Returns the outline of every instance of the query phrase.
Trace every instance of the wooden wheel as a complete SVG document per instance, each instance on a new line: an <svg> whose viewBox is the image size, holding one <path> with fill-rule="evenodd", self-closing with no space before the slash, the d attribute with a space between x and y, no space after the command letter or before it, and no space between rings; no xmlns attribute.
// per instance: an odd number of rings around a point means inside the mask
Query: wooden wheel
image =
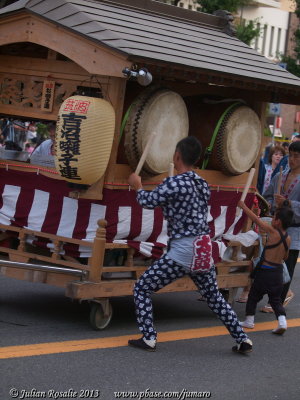
<svg viewBox="0 0 300 400"><path fill-rule="evenodd" d="M97 330L101 330L106 328L110 322L112 317L113 312L111 304L108 299L100 302L92 302L91 304L90 317L90 323L93 329Z"/></svg>

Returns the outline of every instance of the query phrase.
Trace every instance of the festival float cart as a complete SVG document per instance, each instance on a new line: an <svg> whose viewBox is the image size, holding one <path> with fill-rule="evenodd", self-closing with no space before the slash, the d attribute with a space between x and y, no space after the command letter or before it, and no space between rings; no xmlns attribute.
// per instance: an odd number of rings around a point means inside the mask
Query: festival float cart
<svg viewBox="0 0 300 400"><path fill-rule="evenodd" d="M0 161L1 190L0 227L2 231L1 253L7 257L0 260L1 274L19 279L65 287L66 296L74 299L91 301L90 323L96 330L106 327L112 316L110 297L131 295L135 281L144 272L151 259L161 256L167 244L166 224L160 209L144 210L135 201L136 194L128 186L127 179L132 170L142 173L144 188L151 190L170 173L169 167L176 143L180 138L188 135L188 114L186 106L181 97L172 91L162 90L153 92L146 89L140 99L135 100L135 108L126 115L124 123L125 149L130 164L114 164L114 182L106 181L105 172L111 152L115 126L114 108L106 100L84 96L72 96L61 105L57 121L55 169L26 163L22 164L7 160ZM221 240L225 233L238 234L245 226L245 216L236 212L236 204L244 190L248 206L253 203L254 187L249 190L253 177L254 169L241 175L229 176L220 171L200 169L198 173L210 182L212 191L210 206L210 225L213 242L213 253L217 268L219 288L229 289L231 302L237 288L248 286L251 260L237 259L242 243L236 240ZM195 286L189 278L183 278L164 288L164 292L195 290ZM230 128L231 118L227 116L227 122L223 122L222 131L218 123L218 135L238 134L244 123L239 124L238 133ZM237 168L236 159L223 150L228 156L226 161L216 158L227 168ZM230 262L221 261L221 256L228 246L234 249ZM158 112L164 108L171 116L171 132L169 120L160 118ZM251 157L250 165L255 161L257 149L253 149ZM130 145L140 139L140 147ZM94 131L101 130L101 136L95 137ZM165 147L166 136L172 145ZM169 101L173 96L178 104ZM203 159L204 165L211 162L207 159ZM148 103L144 99L146 92Z"/></svg>
<svg viewBox="0 0 300 400"><path fill-rule="evenodd" d="M260 56L228 33L229 22L227 16L210 16L173 7L155 1L117 0L82 1L81 5L61 0L51 3L43 0L38 2L19 2L0 10L0 72L1 86L0 113L7 116L57 122L55 167L1 158L0 163L0 273L8 277L53 285L65 288L65 295L72 299L91 301L90 322L95 329L102 329L109 324L112 314L110 297L132 295L133 284L153 259L161 256L167 244L166 225L160 209L144 210L137 204L135 191L129 189L127 181L129 174L136 169L152 134L157 132L142 165L141 174L144 188L151 190L168 175L175 146L178 140L191 134L199 138L205 150L196 170L210 185L212 192L209 211L209 220L219 288L229 289L231 302L238 287L248 287L252 253L247 252L247 259L241 257L242 242L236 239L239 233L249 230L250 224L244 214L237 212L237 204L246 186L246 204L251 207L254 203L256 174L251 182L254 166L257 171L267 101L273 100L297 104L300 85L298 80ZM183 278L163 288L164 292L186 291L196 289L189 278ZM226 262L222 258L227 249L232 249ZM169 46L170 28L174 44ZM82 7L88 7L90 13L85 13ZM218 57L219 67L213 58ZM247 65L246 71L239 65ZM186 34L188 28L193 34Z"/></svg>

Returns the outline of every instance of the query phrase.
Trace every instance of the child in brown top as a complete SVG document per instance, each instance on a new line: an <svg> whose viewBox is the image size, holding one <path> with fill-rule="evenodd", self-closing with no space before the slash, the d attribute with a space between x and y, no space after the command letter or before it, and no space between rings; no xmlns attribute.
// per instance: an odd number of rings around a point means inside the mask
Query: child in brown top
<svg viewBox="0 0 300 400"><path fill-rule="evenodd" d="M283 287L283 261L288 257L288 253L291 240L285 230L291 225L293 218L293 211L288 207L282 207L277 209L270 225L259 218L246 206L244 202L240 201L237 205L243 209L250 219L257 224L260 228L268 234L268 238L267 243L263 250L261 257L254 271L254 280L251 287L246 306L246 320L240 324L247 328L254 328L254 319L257 303L262 299L265 294L268 294L270 303L278 320L278 327L271 332L282 335L287 330L286 313L281 300L281 294Z"/></svg>

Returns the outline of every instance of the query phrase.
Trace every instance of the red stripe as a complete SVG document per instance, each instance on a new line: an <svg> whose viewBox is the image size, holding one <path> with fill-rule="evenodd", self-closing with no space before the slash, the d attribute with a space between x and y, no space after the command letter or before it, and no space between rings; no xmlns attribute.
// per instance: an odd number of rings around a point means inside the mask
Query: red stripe
<svg viewBox="0 0 300 400"><path fill-rule="evenodd" d="M76 222L74 228L73 234L73 238L80 239L84 239L86 236L86 231L88 227L90 214L91 210L91 202L87 200L83 199L79 199L78 202L78 206Z"/></svg>
<svg viewBox="0 0 300 400"><path fill-rule="evenodd" d="M155 210L154 208L154 219L152 231L150 235L147 239L146 241L149 242L155 242L161 233L163 228L163 214L161 209L160 208L156 208Z"/></svg>
<svg viewBox="0 0 300 400"><path fill-rule="evenodd" d="M215 263L219 262L221 260L219 251L219 247L217 243L218 242L212 241L212 255L214 262Z"/></svg>
<svg viewBox="0 0 300 400"><path fill-rule="evenodd" d="M62 211L63 202L61 196L53 193L49 193L49 199L48 206L44 221L42 226L41 229L42 232L48 232L46 233L56 234L58 229L61 217Z"/></svg>
<svg viewBox="0 0 300 400"><path fill-rule="evenodd" d="M30 212L34 197L34 191L29 190L25 187L22 187L16 204L16 211L14 216L15 220L15 221L12 222L12 225L20 227L23 227L28 225L28 216Z"/></svg>

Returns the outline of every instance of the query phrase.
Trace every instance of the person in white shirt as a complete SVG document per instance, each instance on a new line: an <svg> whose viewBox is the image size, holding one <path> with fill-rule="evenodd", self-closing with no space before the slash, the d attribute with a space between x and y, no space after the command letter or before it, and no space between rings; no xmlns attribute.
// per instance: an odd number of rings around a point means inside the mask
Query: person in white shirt
<svg viewBox="0 0 300 400"><path fill-rule="evenodd" d="M38 145L35 149L31 154L30 159L30 163L38 165L46 166L48 167L55 168L55 157L54 159L55 151L55 136L56 128L55 123L51 123L46 127L48 128L49 136L50 138L44 141L39 145Z"/></svg>
<svg viewBox="0 0 300 400"><path fill-rule="evenodd" d="M37 137L37 133L36 126L32 124L29 124L27 131L27 141L31 141L33 139Z"/></svg>
<svg viewBox="0 0 300 400"><path fill-rule="evenodd" d="M54 156L55 152L55 139L56 125L55 123L51 123L47 126L48 130L50 139L48 139L44 141L38 146L36 148L32 154L32 156Z"/></svg>

